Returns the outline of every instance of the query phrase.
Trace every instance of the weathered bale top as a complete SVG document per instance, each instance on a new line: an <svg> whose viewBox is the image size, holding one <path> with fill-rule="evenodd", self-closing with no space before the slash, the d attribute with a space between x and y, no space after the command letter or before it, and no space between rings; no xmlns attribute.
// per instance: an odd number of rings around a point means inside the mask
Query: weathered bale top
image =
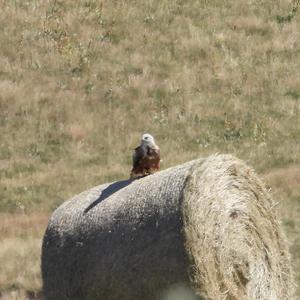
<svg viewBox="0 0 300 300"><path fill-rule="evenodd" d="M210 157L189 162L134 181L126 180L100 185L78 195L63 204L53 213L44 237L42 252L42 269L44 293L47 300L139 300L162 299L165 291L175 286L182 285L190 287L201 299L261 299L291 299L293 290L289 257L285 240L276 217L272 200L261 182L250 168L241 161L229 155L215 155Z"/></svg>

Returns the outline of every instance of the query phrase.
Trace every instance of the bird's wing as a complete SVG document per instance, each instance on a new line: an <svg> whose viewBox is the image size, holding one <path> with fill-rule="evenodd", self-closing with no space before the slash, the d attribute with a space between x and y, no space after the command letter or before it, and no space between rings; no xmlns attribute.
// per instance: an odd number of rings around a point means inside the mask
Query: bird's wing
<svg viewBox="0 0 300 300"><path fill-rule="evenodd" d="M155 150L156 155L157 157L158 163L159 165L160 160L161 162L160 153L160 149L158 146Z"/></svg>
<svg viewBox="0 0 300 300"><path fill-rule="evenodd" d="M160 148L158 147L157 146L156 151L157 155L160 160Z"/></svg>
<svg viewBox="0 0 300 300"><path fill-rule="evenodd" d="M160 149L156 144L155 147L149 147L148 145L147 150L147 154L149 155L153 155L153 154L158 157L160 158Z"/></svg>
<svg viewBox="0 0 300 300"><path fill-rule="evenodd" d="M147 151L147 155L150 157L151 157L152 162L156 163L159 167L159 163L161 162L160 155L160 149L156 144L155 147L148 147Z"/></svg>

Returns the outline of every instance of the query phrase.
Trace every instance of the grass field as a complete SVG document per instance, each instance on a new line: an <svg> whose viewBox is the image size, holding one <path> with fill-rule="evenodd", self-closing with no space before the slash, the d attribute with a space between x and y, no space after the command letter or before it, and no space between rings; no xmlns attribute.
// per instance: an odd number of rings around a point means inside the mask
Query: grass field
<svg viewBox="0 0 300 300"><path fill-rule="evenodd" d="M161 148L164 168L195 158L219 152L232 153L253 166L271 188L288 235L297 279L300 284L300 67L300 7L297 11L297 1L205 1L178 0L142 1L50 0L46 1L28 0L0 0L0 86L0 292L0 299L35 299L41 287L39 260L41 239L50 213L67 198L94 185L127 177L130 171L131 151L139 141L141 133L148 132L153 134Z"/></svg>

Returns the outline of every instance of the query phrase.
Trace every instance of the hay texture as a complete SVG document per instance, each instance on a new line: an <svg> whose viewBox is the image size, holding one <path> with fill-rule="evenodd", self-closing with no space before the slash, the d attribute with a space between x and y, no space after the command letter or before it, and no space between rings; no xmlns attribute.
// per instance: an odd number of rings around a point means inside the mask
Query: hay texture
<svg viewBox="0 0 300 300"><path fill-rule="evenodd" d="M292 299L294 286L292 280L287 244L279 225L272 200L261 182L252 170L241 161L229 155L217 155L189 162L134 181L127 180L101 185L80 194L60 206L53 214L49 222L44 238L42 250L42 269L44 293L47 300L146 300L163 299L161 295L174 287L183 286L191 288L199 299L275 300Z"/></svg>

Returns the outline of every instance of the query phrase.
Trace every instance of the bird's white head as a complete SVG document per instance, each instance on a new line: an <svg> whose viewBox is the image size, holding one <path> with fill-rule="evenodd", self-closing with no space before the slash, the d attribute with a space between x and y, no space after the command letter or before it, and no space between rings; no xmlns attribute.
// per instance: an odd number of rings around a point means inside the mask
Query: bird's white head
<svg viewBox="0 0 300 300"><path fill-rule="evenodd" d="M154 146L156 145L155 142L154 137L151 135L147 133L146 133L142 135L141 144L144 145L150 146Z"/></svg>

